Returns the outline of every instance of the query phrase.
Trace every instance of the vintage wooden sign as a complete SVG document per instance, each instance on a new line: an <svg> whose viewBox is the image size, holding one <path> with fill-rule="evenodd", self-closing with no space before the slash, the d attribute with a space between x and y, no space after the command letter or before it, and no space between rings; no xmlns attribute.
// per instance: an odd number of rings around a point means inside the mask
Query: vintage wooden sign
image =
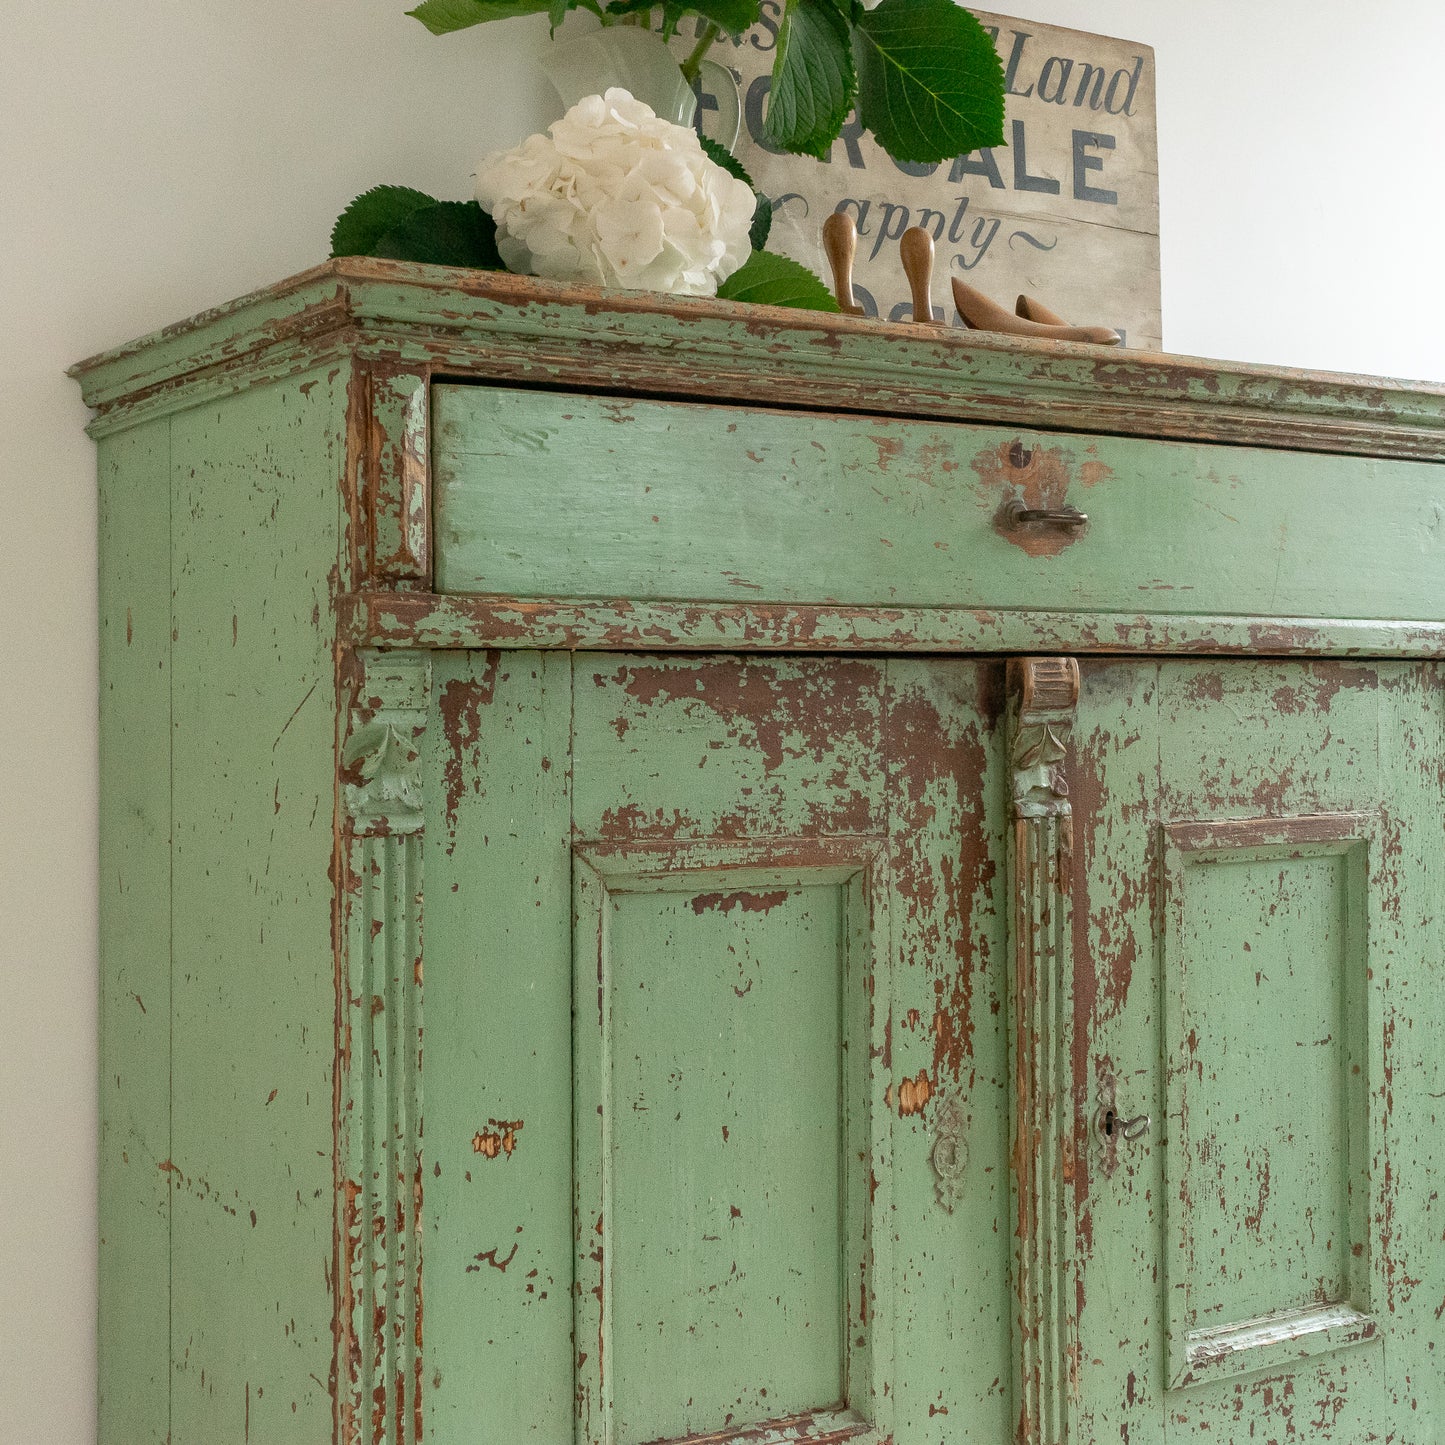
<svg viewBox="0 0 1445 1445"><path fill-rule="evenodd" d="M909 291L898 256L897 240L912 224L929 228L936 243L934 307L942 315L949 275L960 276L1012 309L1017 292L1027 291L1073 322L1106 324L1123 332L1128 346L1161 347L1155 61L1148 46L974 10L994 36L1007 77L1006 145L930 166L895 162L851 116L825 162L778 152L765 144L763 122L781 12L780 0L763 0L763 18L751 31L711 50L739 79L744 123L735 153L778 208L769 246L829 276L821 242L821 222L832 210L851 210L860 231L854 289L868 313L901 320L911 317ZM703 120L717 98L702 94Z"/></svg>

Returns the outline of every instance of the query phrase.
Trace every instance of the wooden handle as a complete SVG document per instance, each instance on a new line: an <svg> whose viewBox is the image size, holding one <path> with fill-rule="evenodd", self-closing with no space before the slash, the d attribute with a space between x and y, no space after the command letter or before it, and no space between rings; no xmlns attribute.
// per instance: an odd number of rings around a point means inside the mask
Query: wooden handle
<svg viewBox="0 0 1445 1445"><path fill-rule="evenodd" d="M822 228L824 249L833 275L834 292L841 310L846 314L864 315L863 308L856 303L852 283L852 273L857 243L857 227L852 215L846 212L834 212L827 217Z"/></svg>
<svg viewBox="0 0 1445 1445"><path fill-rule="evenodd" d="M914 322L920 324L944 324L934 317L931 299L931 280L935 251L934 241L930 233L923 227L911 227L905 231L900 240L900 254L904 270L911 288Z"/></svg>
<svg viewBox="0 0 1445 1445"><path fill-rule="evenodd" d="M1075 341L1101 345L1119 345L1121 340L1117 332L1105 327L1082 327L1038 322L1015 315L956 277L952 281L953 294L959 314L970 328L992 332L1044 339Z"/></svg>

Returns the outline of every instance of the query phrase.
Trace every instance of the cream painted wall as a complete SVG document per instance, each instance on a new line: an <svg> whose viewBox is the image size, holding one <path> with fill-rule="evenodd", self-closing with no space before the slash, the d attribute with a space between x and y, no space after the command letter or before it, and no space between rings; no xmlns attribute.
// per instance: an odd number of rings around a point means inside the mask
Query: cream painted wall
<svg viewBox="0 0 1445 1445"><path fill-rule="evenodd" d="M332 217L361 188L390 179L461 197L477 156L534 130L544 115L533 65L545 28L525 19L436 41L403 15L403 0L263 0L225 6L159 1L4 0L0 67L0 498L10 622L0 637L6 739L0 750L0 981L4 1028L0 1087L0 1441L74 1445L94 1439L96 728L93 449L81 430L86 414L62 371L68 362L300 269L323 256ZM1445 49L1445 8L1436 0L1215 0L1165 4L1158 0L997 0L1033 18L1140 39L1158 52L1165 334L1173 349L1262 361L1445 379L1445 270L1440 261L1445 205L1436 162L1445 116L1437 65Z"/></svg>

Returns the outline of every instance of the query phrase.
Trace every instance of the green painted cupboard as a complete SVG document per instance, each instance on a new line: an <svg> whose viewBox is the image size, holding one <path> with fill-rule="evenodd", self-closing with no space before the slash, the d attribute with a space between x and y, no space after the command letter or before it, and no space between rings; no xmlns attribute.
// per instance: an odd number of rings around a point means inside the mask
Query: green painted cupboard
<svg viewBox="0 0 1445 1445"><path fill-rule="evenodd" d="M509 276L348 259L77 366L99 444L102 666L100 1439L108 1445L450 1445L855 1442L859 1445L1090 1445L1307 1440L1427 1445L1445 1438L1445 389L551 285Z"/></svg>

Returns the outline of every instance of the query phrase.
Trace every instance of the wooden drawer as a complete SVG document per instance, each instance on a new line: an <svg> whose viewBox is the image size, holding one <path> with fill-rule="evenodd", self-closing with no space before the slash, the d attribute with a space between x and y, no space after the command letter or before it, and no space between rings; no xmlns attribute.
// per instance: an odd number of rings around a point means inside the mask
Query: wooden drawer
<svg viewBox="0 0 1445 1445"><path fill-rule="evenodd" d="M1054 612L1424 620L1445 617L1445 467L1433 463L965 425L854 414L814 414L447 384L433 390L436 591L526 598L551 596L844 606L1036 609ZM1010 526L1005 513L1013 501L1031 508L1076 508L1090 518L1081 530L1041 523Z"/></svg>

